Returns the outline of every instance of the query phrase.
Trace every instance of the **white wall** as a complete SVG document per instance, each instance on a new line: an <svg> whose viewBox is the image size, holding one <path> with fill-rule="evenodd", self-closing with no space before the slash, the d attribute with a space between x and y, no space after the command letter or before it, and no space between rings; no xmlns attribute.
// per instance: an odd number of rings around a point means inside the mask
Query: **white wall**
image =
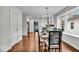
<svg viewBox="0 0 79 59"><path fill-rule="evenodd" d="M79 33L79 26L78 28L79 24L79 18L68 20L67 17L68 19L68 15L73 15L71 14L75 15L79 15L79 7L75 8L65 13L67 14L63 14L66 16L64 17L65 23L65 32L76 35L79 35L78 31ZM71 29L71 22L75 23L74 24L74 29Z"/></svg>
<svg viewBox="0 0 79 59"><path fill-rule="evenodd" d="M27 35L27 22L26 15L23 14L22 17L23 15L22 26L22 35L25 36Z"/></svg>
<svg viewBox="0 0 79 59"><path fill-rule="evenodd" d="M62 29L61 22L61 18L59 17L57 17L57 27L58 29Z"/></svg>
<svg viewBox="0 0 79 59"><path fill-rule="evenodd" d="M45 19L39 19L39 30L41 31L43 27L45 27L47 22L46 21Z"/></svg>
<svg viewBox="0 0 79 59"><path fill-rule="evenodd" d="M7 7L0 7L0 51L5 51L7 47L6 45L10 45L8 44L9 42L9 8Z"/></svg>
<svg viewBox="0 0 79 59"><path fill-rule="evenodd" d="M76 19L68 21L67 22L66 26L68 27L65 28L67 33L78 35L79 35L79 19ZM75 23L74 24L74 29L71 29L71 22Z"/></svg>
<svg viewBox="0 0 79 59"><path fill-rule="evenodd" d="M22 20L21 17L22 19L22 15L21 11L20 11L15 7L1 7L0 5L0 51L8 51L15 43L19 42L22 38ZM19 20L19 18L20 18L20 19Z"/></svg>
<svg viewBox="0 0 79 59"><path fill-rule="evenodd" d="M27 23L29 19L30 18L26 18L28 17L24 14L23 13L23 17L22 24L23 22L22 27L23 25L22 30L23 28L22 33L23 36L27 36L27 29L28 25L27 27L28 24ZM29 22L29 32L34 32L34 20L32 18Z"/></svg>
<svg viewBox="0 0 79 59"><path fill-rule="evenodd" d="M65 21L65 30L63 34L63 41L64 41L73 47L79 50L79 42L78 44L79 40L79 19L69 20L65 19L66 23ZM74 22L74 29L71 29L71 22Z"/></svg>
<svg viewBox="0 0 79 59"><path fill-rule="evenodd" d="M57 28L57 19L55 15L53 15L52 20L52 24L54 24L54 27Z"/></svg>
<svg viewBox="0 0 79 59"><path fill-rule="evenodd" d="M30 25L30 29L29 27L30 31L30 32L34 32L34 20L32 18L29 23Z"/></svg>
<svg viewBox="0 0 79 59"><path fill-rule="evenodd" d="M72 15L76 15L76 13L77 13L78 16L79 14L78 15L79 9L79 7L77 7L73 9L66 12L61 15L57 16L61 18L63 15L64 17L65 25L64 29L66 30L63 32L63 36L62 37L64 42L68 43L70 45L75 48L79 50L79 19L73 19L69 20L67 19L68 17L68 13L70 15L74 14ZM71 22L74 22L74 29L71 29ZM59 19L59 23L60 21L62 19ZM57 23L58 23L58 22L57 21ZM61 23L60 22L60 24L61 24ZM77 12L76 12L76 11L77 11Z"/></svg>

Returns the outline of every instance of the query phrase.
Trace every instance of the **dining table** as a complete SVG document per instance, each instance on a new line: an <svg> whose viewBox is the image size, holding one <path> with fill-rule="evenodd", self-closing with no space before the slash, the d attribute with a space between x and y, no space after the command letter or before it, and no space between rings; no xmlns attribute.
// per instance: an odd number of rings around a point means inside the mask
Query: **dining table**
<svg viewBox="0 0 79 59"><path fill-rule="evenodd" d="M42 51L46 51L46 49L48 49L49 45L49 32L47 32L47 33L43 35L43 34L40 36L43 43L43 48L44 50ZM54 31L59 31L57 30L56 30ZM48 48L46 48L46 47L47 47Z"/></svg>

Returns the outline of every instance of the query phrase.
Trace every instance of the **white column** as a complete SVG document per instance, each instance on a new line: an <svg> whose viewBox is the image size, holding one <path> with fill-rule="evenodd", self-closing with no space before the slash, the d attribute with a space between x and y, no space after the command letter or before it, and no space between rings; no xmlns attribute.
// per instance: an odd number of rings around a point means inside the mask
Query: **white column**
<svg viewBox="0 0 79 59"><path fill-rule="evenodd" d="M66 32L67 26L67 16L65 16L64 21L64 32Z"/></svg>
<svg viewBox="0 0 79 59"><path fill-rule="evenodd" d="M58 29L62 29L61 22L61 18L59 17L57 17L57 27Z"/></svg>

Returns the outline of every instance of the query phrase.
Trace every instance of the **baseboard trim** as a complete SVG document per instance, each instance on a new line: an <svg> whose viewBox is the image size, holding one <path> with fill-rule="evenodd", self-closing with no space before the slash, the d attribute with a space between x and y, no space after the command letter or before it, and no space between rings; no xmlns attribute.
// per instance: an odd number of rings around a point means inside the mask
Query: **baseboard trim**
<svg viewBox="0 0 79 59"><path fill-rule="evenodd" d="M67 43L63 41L62 41L65 46L69 47L72 51L77 52L79 52L79 50L75 48Z"/></svg>
<svg viewBox="0 0 79 59"><path fill-rule="evenodd" d="M24 39L21 39L21 40L13 45L7 52L13 52L13 49Z"/></svg>

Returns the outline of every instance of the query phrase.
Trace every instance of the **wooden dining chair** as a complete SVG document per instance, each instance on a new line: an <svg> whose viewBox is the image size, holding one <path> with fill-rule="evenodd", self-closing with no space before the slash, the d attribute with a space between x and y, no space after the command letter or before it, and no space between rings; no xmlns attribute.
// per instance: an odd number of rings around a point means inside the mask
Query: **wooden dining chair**
<svg viewBox="0 0 79 59"><path fill-rule="evenodd" d="M39 41L38 39L39 43L38 41L39 45L39 53L40 51L40 34L38 30L38 37Z"/></svg>
<svg viewBox="0 0 79 59"><path fill-rule="evenodd" d="M39 43L38 41L39 45L39 52L41 52L41 46L42 48L41 44L43 44L43 41L41 41L40 36L39 29L38 31L38 35Z"/></svg>
<svg viewBox="0 0 79 59"><path fill-rule="evenodd" d="M61 51L61 47L62 35L62 31L49 31L49 37L48 42L49 46L48 49L49 53L51 50L55 52L59 51L60 52Z"/></svg>
<svg viewBox="0 0 79 59"><path fill-rule="evenodd" d="M38 30L38 34L39 42L39 52L45 52L46 50L45 51L46 47L46 43L45 45L44 40L46 37L42 37L43 35L39 33L39 32ZM45 49L42 49L43 48Z"/></svg>

